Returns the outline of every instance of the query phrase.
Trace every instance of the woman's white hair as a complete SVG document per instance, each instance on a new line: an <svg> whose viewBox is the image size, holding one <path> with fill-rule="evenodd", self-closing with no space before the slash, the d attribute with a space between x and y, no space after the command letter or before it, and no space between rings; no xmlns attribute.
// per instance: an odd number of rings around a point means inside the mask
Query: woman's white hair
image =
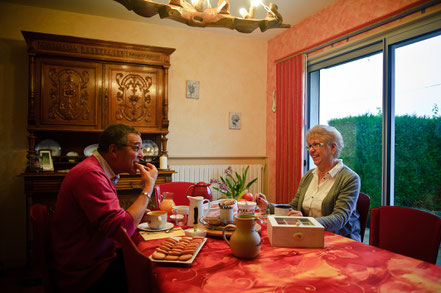
<svg viewBox="0 0 441 293"><path fill-rule="evenodd" d="M337 144L336 145L336 151L334 154L334 158L338 158L339 157L344 146L343 138L341 134L335 127L324 125L316 125L307 132L306 136L306 140L308 144L310 140L314 137L319 137L324 140L325 143L330 145L333 143Z"/></svg>

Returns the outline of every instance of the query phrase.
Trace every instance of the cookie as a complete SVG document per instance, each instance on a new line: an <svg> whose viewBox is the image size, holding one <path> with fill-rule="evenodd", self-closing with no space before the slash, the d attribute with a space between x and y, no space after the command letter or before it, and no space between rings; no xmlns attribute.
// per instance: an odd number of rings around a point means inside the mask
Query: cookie
<svg viewBox="0 0 441 293"><path fill-rule="evenodd" d="M155 250L160 253L167 254L169 250L167 248L166 250L159 247Z"/></svg>
<svg viewBox="0 0 441 293"><path fill-rule="evenodd" d="M191 254L184 254L180 256L179 259L181 261L186 261L192 258L194 256Z"/></svg>
<svg viewBox="0 0 441 293"><path fill-rule="evenodd" d="M194 249L187 249L183 251L182 250L182 255L186 254L190 254L193 255L194 254L196 250Z"/></svg>
<svg viewBox="0 0 441 293"><path fill-rule="evenodd" d="M167 255L166 257L165 255L165 260L178 260L179 258L179 256L175 255Z"/></svg>
<svg viewBox="0 0 441 293"><path fill-rule="evenodd" d="M158 252L159 251L155 251L152 255L153 258L159 260L163 260L166 256L166 254Z"/></svg>

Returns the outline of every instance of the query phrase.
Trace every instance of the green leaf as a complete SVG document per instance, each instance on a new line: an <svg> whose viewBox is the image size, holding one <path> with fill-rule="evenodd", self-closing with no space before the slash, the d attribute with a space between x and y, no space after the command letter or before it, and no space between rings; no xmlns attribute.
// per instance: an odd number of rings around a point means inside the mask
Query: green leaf
<svg viewBox="0 0 441 293"><path fill-rule="evenodd" d="M251 185L257 181L259 179L257 178L256 178L251 181L246 185L246 189L249 189Z"/></svg>

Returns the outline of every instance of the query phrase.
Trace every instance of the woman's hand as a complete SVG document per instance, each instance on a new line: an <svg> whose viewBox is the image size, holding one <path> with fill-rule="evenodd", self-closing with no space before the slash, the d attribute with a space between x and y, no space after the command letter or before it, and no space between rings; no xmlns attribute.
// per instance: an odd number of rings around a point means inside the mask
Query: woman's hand
<svg viewBox="0 0 441 293"><path fill-rule="evenodd" d="M256 203L260 209L267 209L268 207L268 202L265 195L261 193L260 193L256 195Z"/></svg>
<svg viewBox="0 0 441 293"><path fill-rule="evenodd" d="M291 209L289 212L288 216L294 216L303 217L303 215L301 211L293 210Z"/></svg>

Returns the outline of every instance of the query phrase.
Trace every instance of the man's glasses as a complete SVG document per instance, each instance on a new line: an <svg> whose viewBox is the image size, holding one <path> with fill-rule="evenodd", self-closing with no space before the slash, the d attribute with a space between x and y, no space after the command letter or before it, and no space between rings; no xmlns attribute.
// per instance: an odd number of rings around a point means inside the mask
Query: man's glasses
<svg viewBox="0 0 441 293"><path fill-rule="evenodd" d="M315 143L311 144L307 146L306 145L306 149L309 151L312 147L315 150L317 150L317 148L324 146L324 143Z"/></svg>
<svg viewBox="0 0 441 293"><path fill-rule="evenodd" d="M139 153L141 151L142 147L143 146L137 145L130 145L126 144L128 145L121 145L121 147L129 147L133 149L136 153Z"/></svg>

